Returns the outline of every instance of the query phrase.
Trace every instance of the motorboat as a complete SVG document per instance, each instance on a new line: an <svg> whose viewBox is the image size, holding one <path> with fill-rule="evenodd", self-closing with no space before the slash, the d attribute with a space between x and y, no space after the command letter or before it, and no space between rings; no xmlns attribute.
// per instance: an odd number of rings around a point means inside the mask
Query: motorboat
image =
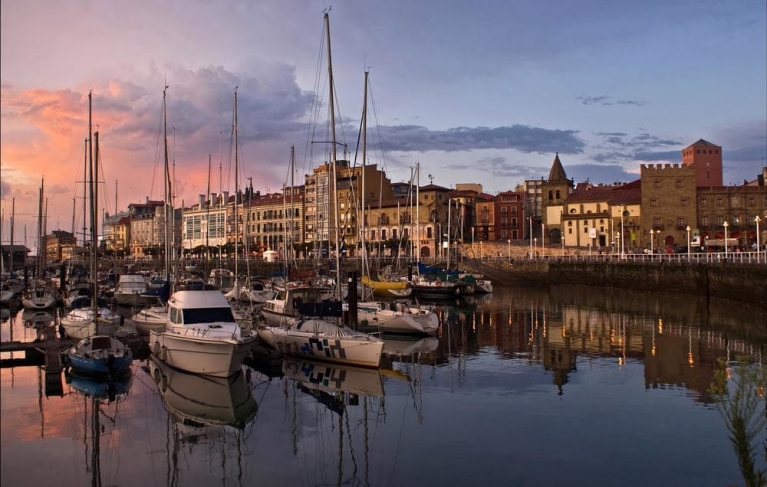
<svg viewBox="0 0 767 487"><path fill-rule="evenodd" d="M241 369L242 361L251 351L255 336L244 332L242 328L235 320L231 306L221 292L215 289L178 290L168 300L168 319L164 330L149 330L149 342L152 352L158 359L171 366L188 372L219 377L229 377Z"/></svg>
<svg viewBox="0 0 767 487"><path fill-rule="evenodd" d="M120 274L114 293L114 300L117 305L126 306L134 306L147 303L148 298L146 294L148 287L147 281L143 274L126 274Z"/></svg>
<svg viewBox="0 0 767 487"><path fill-rule="evenodd" d="M435 333L439 327L439 318L435 312L429 309L411 306L405 302L399 301L385 302L368 301L356 303L357 313L357 323L364 327L372 328L382 332L389 333L421 335L429 335Z"/></svg>

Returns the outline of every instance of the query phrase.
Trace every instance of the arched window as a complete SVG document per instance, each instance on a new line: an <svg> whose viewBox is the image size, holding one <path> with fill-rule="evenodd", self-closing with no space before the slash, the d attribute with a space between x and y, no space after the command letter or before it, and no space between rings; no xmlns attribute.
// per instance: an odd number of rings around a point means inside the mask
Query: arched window
<svg viewBox="0 0 767 487"><path fill-rule="evenodd" d="M557 200L561 199L561 194L560 190L557 190L556 193L556 198Z"/></svg>
<svg viewBox="0 0 767 487"><path fill-rule="evenodd" d="M553 200L553 191L551 190L549 190L548 194L548 198L550 201Z"/></svg>

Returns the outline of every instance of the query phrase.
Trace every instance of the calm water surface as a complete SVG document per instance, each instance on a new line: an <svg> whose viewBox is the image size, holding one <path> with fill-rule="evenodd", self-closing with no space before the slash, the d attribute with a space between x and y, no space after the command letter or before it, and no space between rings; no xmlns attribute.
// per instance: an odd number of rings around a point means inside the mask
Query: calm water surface
<svg viewBox="0 0 767 487"><path fill-rule="evenodd" d="M719 357L744 355L757 364L764 359L765 315L726 304L714 304L691 298L572 288L540 290L499 287L493 295L439 308L444 320L438 337L416 341L388 340L383 369L376 371L296 361L249 360L241 375L222 381L171 370L139 351L130 377L107 388L77 377L61 376L63 394L46 395L45 372L36 366L3 367L0 371L0 483L4 485L277 485L520 485L723 486L744 484L723 420L708 392ZM2 340L34 341L40 331L24 321L33 316L3 311Z"/></svg>

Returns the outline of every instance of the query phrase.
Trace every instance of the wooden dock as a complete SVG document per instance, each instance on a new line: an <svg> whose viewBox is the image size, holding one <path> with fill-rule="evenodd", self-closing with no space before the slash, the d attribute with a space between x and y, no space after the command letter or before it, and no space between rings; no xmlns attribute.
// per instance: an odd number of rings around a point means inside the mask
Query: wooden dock
<svg viewBox="0 0 767 487"><path fill-rule="evenodd" d="M63 395L63 386L61 380L61 374L64 369L63 353L74 343L70 340L51 340L24 342L13 341L0 343L0 353L24 352L24 358L0 358L0 368L22 366L43 366L46 374L45 385L45 396Z"/></svg>

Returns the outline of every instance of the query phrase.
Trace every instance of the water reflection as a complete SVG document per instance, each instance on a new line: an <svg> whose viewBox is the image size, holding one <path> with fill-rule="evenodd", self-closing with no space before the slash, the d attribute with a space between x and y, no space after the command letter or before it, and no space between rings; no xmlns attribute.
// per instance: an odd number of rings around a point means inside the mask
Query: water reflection
<svg viewBox="0 0 767 487"><path fill-rule="evenodd" d="M602 482L602 478L620 478L623 485L742 485L738 463L709 387L716 377L718 358L763 364L767 333L763 311L702 299L616 290L557 286L549 289L495 287L494 294L477 299L469 297L455 303L432 303L442 322L437 336L411 340L385 337L385 354L380 371L261 356L246 361L243 373L222 382L171 370L140 355L129 397L120 402L120 421L105 425L112 440L105 442L128 467L107 481L116 484L132 481L154 485L267 484L276 485L330 484L457 485L584 485ZM0 484L55 483L61 478L90 479L93 463L60 458L60 445L72 432L63 426L75 421L85 431L83 395L43 396L44 371L38 367L20 367L5 359L21 357L23 352L2 353L0 429L3 443ZM38 329L27 327L21 311L14 311L4 320L0 332L3 342L39 340ZM30 469L30 459L43 457L52 464L50 470Z"/></svg>
<svg viewBox="0 0 767 487"><path fill-rule="evenodd" d="M217 427L228 426L242 430L254 417L258 409L257 404L245 379L245 372L240 372L227 378L222 378L193 374L173 368L151 355L148 361L148 374L154 381L169 412L177 423L181 441L198 441L202 438L217 434Z"/></svg>
<svg viewBox="0 0 767 487"><path fill-rule="evenodd" d="M121 412L120 403L126 400L132 383L133 373L124 374L121 378L111 380L99 380L88 376L66 373L66 382L70 387L76 414L80 416L75 435L81 439L83 444L84 471L90 474L90 484L94 486L101 486L103 477L114 478L115 472L102 472L103 466L111 464L120 457L120 451L114 449L114 443L111 438L117 432L118 416Z"/></svg>

